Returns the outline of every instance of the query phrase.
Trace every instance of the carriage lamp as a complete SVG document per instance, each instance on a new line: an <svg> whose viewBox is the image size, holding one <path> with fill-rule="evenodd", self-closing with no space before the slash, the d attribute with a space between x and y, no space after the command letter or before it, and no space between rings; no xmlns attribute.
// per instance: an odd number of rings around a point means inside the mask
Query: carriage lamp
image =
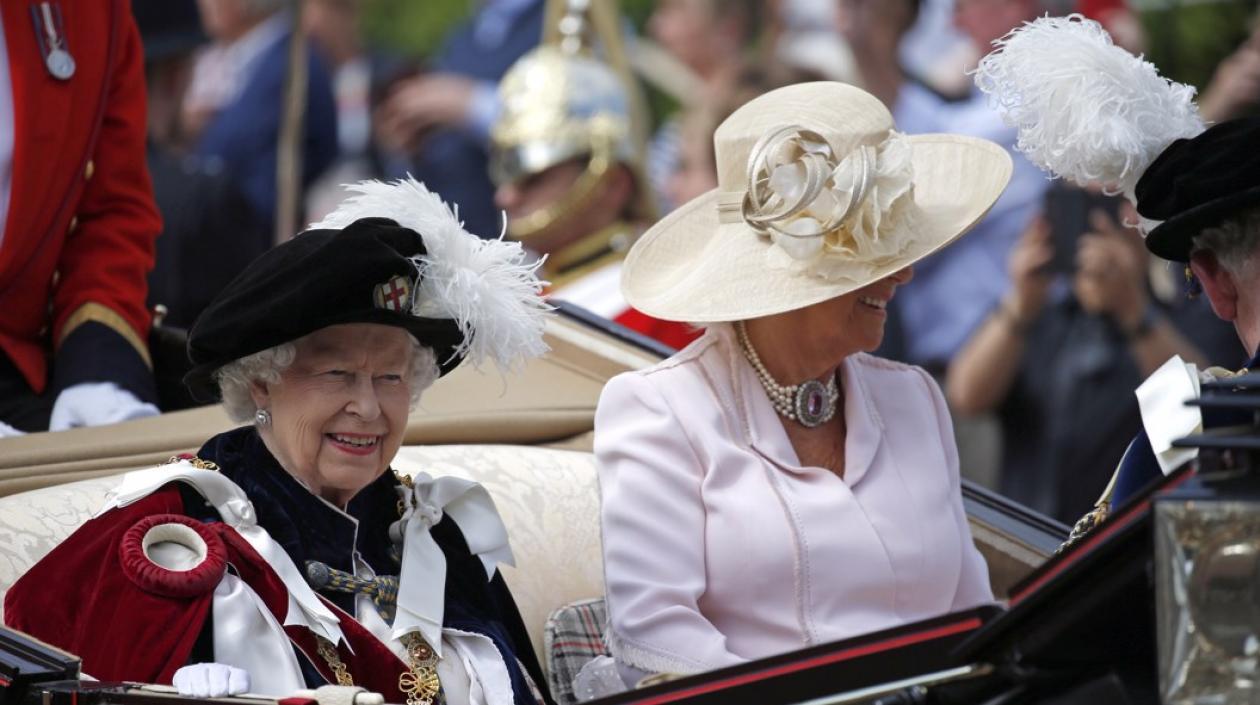
<svg viewBox="0 0 1260 705"><path fill-rule="evenodd" d="M1229 705L1260 702L1260 501L1241 501L1237 499L1181 499L1173 495L1155 502L1156 603L1160 690L1164 705Z"/></svg>

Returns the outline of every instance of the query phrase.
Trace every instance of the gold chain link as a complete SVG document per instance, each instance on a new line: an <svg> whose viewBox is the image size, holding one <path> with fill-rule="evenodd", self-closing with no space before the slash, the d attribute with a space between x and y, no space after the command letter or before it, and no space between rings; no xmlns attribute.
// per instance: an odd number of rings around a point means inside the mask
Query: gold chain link
<svg viewBox="0 0 1260 705"><path fill-rule="evenodd" d="M414 479L410 476L399 472L397 469L392 470L397 481L410 492L414 487ZM399 499L396 505L398 515L401 517L405 514L406 505L403 499Z"/></svg>
<svg viewBox="0 0 1260 705"><path fill-rule="evenodd" d="M435 702L440 692L440 681L436 669L437 659L432 648L418 632L410 632L402 636L402 643L407 649L409 670L399 676L399 688L407 697L406 705L430 705Z"/></svg>
<svg viewBox="0 0 1260 705"><path fill-rule="evenodd" d="M204 470L215 471L219 471L219 467L216 463L202 459L196 456L190 454L171 456L165 464L172 464L182 462L187 462L196 468Z"/></svg>
<svg viewBox="0 0 1260 705"><path fill-rule="evenodd" d="M332 670L339 686L354 686L353 679L346 666L338 654L334 645L327 639L321 636L317 636L318 652Z"/></svg>

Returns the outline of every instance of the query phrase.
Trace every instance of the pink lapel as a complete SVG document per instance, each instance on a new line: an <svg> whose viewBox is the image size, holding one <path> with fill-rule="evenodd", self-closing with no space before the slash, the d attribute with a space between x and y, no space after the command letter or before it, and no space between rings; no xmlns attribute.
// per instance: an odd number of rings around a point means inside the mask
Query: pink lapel
<svg viewBox="0 0 1260 705"><path fill-rule="evenodd" d="M723 331L723 345L732 394L728 407L739 421L749 444L767 460L788 471L801 472L803 468L781 420L761 386L752 367L741 353L733 335L728 331ZM856 356L850 356L841 366L844 392L844 410L847 430L845 450L845 483L851 487L862 479L875 459L882 438L881 421L869 398Z"/></svg>

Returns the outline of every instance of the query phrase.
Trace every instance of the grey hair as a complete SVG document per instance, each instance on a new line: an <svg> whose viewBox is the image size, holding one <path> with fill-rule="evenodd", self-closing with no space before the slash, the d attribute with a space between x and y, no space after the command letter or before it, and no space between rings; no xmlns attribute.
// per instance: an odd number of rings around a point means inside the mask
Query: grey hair
<svg viewBox="0 0 1260 705"><path fill-rule="evenodd" d="M293 363L297 354L296 341L291 341L241 358L225 365L214 373L214 378L220 390L223 405L228 415L234 422L241 423L253 420L258 408L250 391L254 381L272 384L279 382L281 373ZM413 336L407 335L413 352L409 374L410 406L413 410L417 406L422 394L440 375L435 352L430 348L420 344Z"/></svg>
<svg viewBox="0 0 1260 705"><path fill-rule="evenodd" d="M1192 240L1191 252L1209 251L1216 255L1222 266L1237 278L1245 277L1260 251L1260 207L1254 206L1238 212L1217 226L1206 228Z"/></svg>

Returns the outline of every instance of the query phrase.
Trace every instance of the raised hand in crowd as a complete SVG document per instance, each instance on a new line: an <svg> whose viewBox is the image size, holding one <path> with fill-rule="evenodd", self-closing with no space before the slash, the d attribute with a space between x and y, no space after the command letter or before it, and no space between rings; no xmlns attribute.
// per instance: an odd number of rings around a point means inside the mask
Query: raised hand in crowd
<svg viewBox="0 0 1260 705"><path fill-rule="evenodd" d="M1009 255L1008 265L1011 287L996 308L954 358L949 367L945 387L946 394L953 409L961 414L979 414L993 409L1005 398L1020 368L1026 334L1045 306L1053 279L1048 268L1055 254L1048 221L1041 216L1034 218Z"/></svg>
<svg viewBox="0 0 1260 705"><path fill-rule="evenodd" d="M1207 365L1203 353L1170 323L1163 310L1153 304L1149 295L1148 268L1150 258L1137 231L1123 226L1116 219L1096 210L1090 217L1091 230L1080 237L1076 259L1077 266L1073 293L1085 312L1110 318L1124 336L1143 377L1147 376L1175 354L1202 367ZM1121 220L1134 220L1137 214L1128 202L1122 205Z"/></svg>
<svg viewBox="0 0 1260 705"><path fill-rule="evenodd" d="M1041 216L1033 220L1012 251L1008 261L1008 269L1012 285L1011 292L1002 300L1003 313L1016 328L1024 328L1040 313L1046 302L1052 278L1047 268L1055 254L1049 223Z"/></svg>
<svg viewBox="0 0 1260 705"><path fill-rule="evenodd" d="M1245 43L1219 64L1210 83L1205 89L1199 103L1200 114L1210 124L1241 117L1248 108L1254 108L1260 101L1260 28L1258 28Z"/></svg>
<svg viewBox="0 0 1260 705"><path fill-rule="evenodd" d="M471 119L479 82L466 77L449 73L432 73L419 75L399 82L377 112L375 122L375 132L382 145L389 149L408 152L416 149L426 136L436 129L465 126Z"/></svg>
<svg viewBox="0 0 1260 705"><path fill-rule="evenodd" d="M1146 268L1147 256L1138 234L1121 226L1116 220L1101 210L1093 210L1089 217L1090 231L1080 235L1075 261L1074 293L1082 308L1090 314L1109 317L1125 332L1130 334L1138 329L1150 304L1146 281Z"/></svg>

